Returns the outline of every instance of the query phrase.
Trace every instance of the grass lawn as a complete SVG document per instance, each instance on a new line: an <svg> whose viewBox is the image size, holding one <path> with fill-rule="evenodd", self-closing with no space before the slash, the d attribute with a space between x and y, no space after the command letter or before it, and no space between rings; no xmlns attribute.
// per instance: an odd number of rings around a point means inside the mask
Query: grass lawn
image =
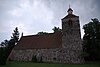
<svg viewBox="0 0 100 67"><path fill-rule="evenodd" d="M37 63L27 62L23 62L13 61L8 64L6 65L0 65L0 67L100 67L100 66L99 62L94 62L82 64L56 64L42 63Z"/></svg>

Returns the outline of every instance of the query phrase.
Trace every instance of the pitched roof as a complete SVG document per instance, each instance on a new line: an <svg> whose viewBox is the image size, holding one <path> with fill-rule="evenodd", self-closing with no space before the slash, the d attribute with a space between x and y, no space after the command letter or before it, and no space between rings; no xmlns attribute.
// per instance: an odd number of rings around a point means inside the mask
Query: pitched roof
<svg viewBox="0 0 100 67"><path fill-rule="evenodd" d="M68 14L68 15L63 18L64 19L69 18L80 17L73 14Z"/></svg>
<svg viewBox="0 0 100 67"><path fill-rule="evenodd" d="M37 35L25 36L21 37L21 38L18 43L14 48L15 50L20 49L33 49L46 48L61 48L62 46L62 33L60 32L56 32L58 33L51 33L43 35Z"/></svg>
<svg viewBox="0 0 100 67"><path fill-rule="evenodd" d="M70 7L67 12L69 11L73 11Z"/></svg>

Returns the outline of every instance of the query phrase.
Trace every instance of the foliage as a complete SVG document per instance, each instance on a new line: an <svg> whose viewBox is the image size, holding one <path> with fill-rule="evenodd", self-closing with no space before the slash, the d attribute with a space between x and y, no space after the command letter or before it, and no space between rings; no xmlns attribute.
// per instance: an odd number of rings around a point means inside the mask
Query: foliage
<svg viewBox="0 0 100 67"><path fill-rule="evenodd" d="M11 36L12 40L13 38L15 42L18 42L19 36L19 32L17 26L14 31L15 32L11 34L14 36Z"/></svg>
<svg viewBox="0 0 100 67"><path fill-rule="evenodd" d="M8 49L7 51L7 49L9 40L8 42L8 40L4 40L4 42L1 42L0 47L1 45L0 50L0 65L2 65L6 64L7 54Z"/></svg>
<svg viewBox="0 0 100 67"><path fill-rule="evenodd" d="M52 30L55 32L58 32L62 30L58 27L54 27Z"/></svg>
<svg viewBox="0 0 100 67"><path fill-rule="evenodd" d="M15 45L16 42L17 44L19 37L19 35L18 28L16 27L13 34L11 35L13 35L9 41L8 40L4 40L4 42L1 42L0 47L1 45L0 50L0 64L2 65L6 64L6 61L11 51Z"/></svg>
<svg viewBox="0 0 100 67"><path fill-rule="evenodd" d="M96 18L90 20L93 20L87 24L86 23L83 27L85 34L83 38L83 44L84 42L83 47L84 52L88 53L90 55L86 58L84 59L89 60L100 60L100 51L99 53L100 49L100 23L98 19Z"/></svg>
<svg viewBox="0 0 100 67"><path fill-rule="evenodd" d="M37 62L37 60L36 56L33 55L32 60L32 62Z"/></svg>
<svg viewBox="0 0 100 67"><path fill-rule="evenodd" d="M6 64L6 48L4 47L0 47L0 65L2 65Z"/></svg>
<svg viewBox="0 0 100 67"><path fill-rule="evenodd" d="M41 35L48 34L47 32L38 32L37 35Z"/></svg>
<svg viewBox="0 0 100 67"><path fill-rule="evenodd" d="M57 32L61 31L59 32L63 31L58 27L54 27L52 30L55 32L53 33ZM49 33L47 32L45 32L41 31L43 32L38 32L37 35L44 35Z"/></svg>
<svg viewBox="0 0 100 67"><path fill-rule="evenodd" d="M81 52L81 57L88 57L90 55L86 52Z"/></svg>
<svg viewBox="0 0 100 67"><path fill-rule="evenodd" d="M33 55L32 60L32 62L38 63L42 63L43 61L42 62L42 58L41 56L38 60L37 57Z"/></svg>

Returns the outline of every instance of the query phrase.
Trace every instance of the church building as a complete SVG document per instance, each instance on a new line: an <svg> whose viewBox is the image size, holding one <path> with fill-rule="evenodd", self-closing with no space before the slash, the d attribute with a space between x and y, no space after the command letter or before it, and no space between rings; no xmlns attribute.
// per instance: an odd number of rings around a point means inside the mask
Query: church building
<svg viewBox="0 0 100 67"><path fill-rule="evenodd" d="M82 48L81 39L80 25L79 20L79 16L77 16L73 14L73 10L69 7L68 12L67 10L68 14L68 15L61 19L62 21L62 31L60 32L51 33L43 35L36 35L22 36L18 43L13 49L9 57L11 60L24 61L32 61L32 58L35 57L36 57L37 61L43 60L42 61L42 62L57 63L82 63L83 61L81 57Z"/></svg>

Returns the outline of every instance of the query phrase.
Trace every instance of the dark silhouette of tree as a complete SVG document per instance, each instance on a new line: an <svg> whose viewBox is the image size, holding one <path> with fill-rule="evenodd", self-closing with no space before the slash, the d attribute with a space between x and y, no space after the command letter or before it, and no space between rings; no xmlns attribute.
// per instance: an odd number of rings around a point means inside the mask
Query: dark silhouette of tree
<svg viewBox="0 0 100 67"><path fill-rule="evenodd" d="M54 27L52 30L55 32L58 32L62 30L58 27Z"/></svg>
<svg viewBox="0 0 100 67"><path fill-rule="evenodd" d="M93 20L87 24L86 23L83 27L85 35L84 34L83 41L83 48L84 52L88 53L88 56L84 59L89 60L100 60L100 51L99 53L100 49L100 23L98 19L96 18L90 20Z"/></svg>
<svg viewBox="0 0 100 67"><path fill-rule="evenodd" d="M47 32L38 32L37 35L41 35L48 34Z"/></svg>
<svg viewBox="0 0 100 67"><path fill-rule="evenodd" d="M58 27L54 27L52 30L55 32L53 33L57 32L61 31L59 32L63 31ZM43 32L39 32L35 35L43 35L48 34L50 33L46 32L41 31Z"/></svg>
<svg viewBox="0 0 100 67"><path fill-rule="evenodd" d="M18 42L19 38L19 32L17 26L14 31L14 34L13 32L11 38L8 42L8 40L4 40L4 42L1 42L0 47L0 65L2 65L6 64L7 59L12 50L17 42Z"/></svg>
<svg viewBox="0 0 100 67"><path fill-rule="evenodd" d="M14 31L14 33L12 33L11 39L9 41L7 49L7 58L14 47L17 43L19 39L19 32L17 26Z"/></svg>
<svg viewBox="0 0 100 67"><path fill-rule="evenodd" d="M4 42L1 42L0 47L0 65L2 65L6 64L7 54L7 50L9 41L8 40L4 40Z"/></svg>
<svg viewBox="0 0 100 67"><path fill-rule="evenodd" d="M19 32L17 26L14 31L15 32L11 34L14 36L11 36L12 40L13 38L15 42L18 42L19 36Z"/></svg>

